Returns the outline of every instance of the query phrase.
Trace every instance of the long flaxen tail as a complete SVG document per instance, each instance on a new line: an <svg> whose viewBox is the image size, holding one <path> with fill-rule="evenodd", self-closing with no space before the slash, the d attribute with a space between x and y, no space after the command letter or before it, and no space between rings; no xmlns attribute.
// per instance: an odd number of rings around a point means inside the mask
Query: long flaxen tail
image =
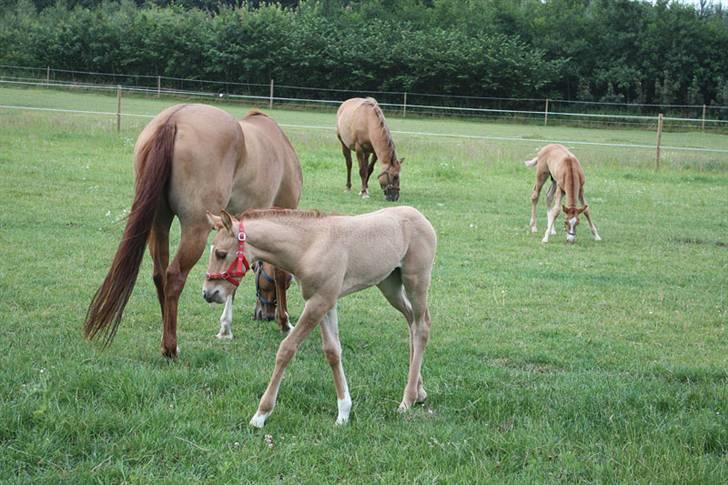
<svg viewBox="0 0 728 485"><path fill-rule="evenodd" d="M528 168L532 168L536 166L538 159L537 157L527 161L524 161L524 163Z"/></svg>
<svg viewBox="0 0 728 485"><path fill-rule="evenodd" d="M103 347L108 346L114 338L122 317L124 309L133 290L159 202L170 177L176 132L176 124L168 119L147 142L138 153L138 157L141 162L138 169L134 199L124 232L111 266L103 282L95 294L88 308L84 326L85 337L90 340L103 335Z"/></svg>

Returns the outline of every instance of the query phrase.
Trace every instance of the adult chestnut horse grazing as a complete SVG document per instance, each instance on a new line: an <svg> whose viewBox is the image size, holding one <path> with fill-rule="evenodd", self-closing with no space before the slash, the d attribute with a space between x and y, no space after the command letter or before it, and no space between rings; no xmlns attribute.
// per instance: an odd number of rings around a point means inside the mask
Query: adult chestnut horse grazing
<svg viewBox="0 0 728 485"><path fill-rule="evenodd" d="M319 322L324 353L333 371L338 407L337 425L347 422L352 404L341 360L336 303L340 297L376 285L391 305L403 314L409 326L410 339L409 372L400 409L404 410L427 398L420 372L431 324L427 301L437 241L435 231L427 219L413 207L400 206L356 216L322 215L318 213L275 209L246 211L238 219L223 211L221 216L209 215L210 224L218 230L214 239L208 266L209 271L203 292L206 299L224 303L235 287L219 278L220 271L239 261L244 265L247 261L264 260L296 276L306 304L297 324L279 346L271 380L250 423L254 427L262 427L273 410L284 371L302 342Z"/></svg>
<svg viewBox="0 0 728 485"><path fill-rule="evenodd" d="M361 180L361 188L360 195L364 198L368 198L368 182L377 160L381 162L382 170L378 176L378 180L387 200L396 202L399 198L401 166L405 159L397 160L394 144L382 111L377 102L374 98L352 98L343 102L337 112L337 136L342 146L342 151L346 161L347 171L347 178L346 189L351 191L351 174L352 166L351 151L355 150L359 165L359 173Z"/></svg>
<svg viewBox="0 0 728 485"><path fill-rule="evenodd" d="M287 137L273 120L260 112L251 112L240 123L219 108L198 104L185 104L171 107L156 116L139 135L135 148L134 163L136 184L135 194L125 230L108 274L90 303L84 327L85 336L90 339L103 334L105 345L109 344L115 335L125 306L133 289L147 242L153 262L153 276L163 319L162 354L175 358L178 352L176 333L178 301L190 270L203 254L210 229L206 211L224 208L238 212L254 207L296 207L301 193L302 177L300 163ZM169 230L175 215L180 220L181 236L177 253L169 264ZM232 294L232 290L221 320L221 326L232 317ZM286 311L280 304L278 314L281 329L289 329ZM237 282L234 273L228 276L232 289ZM278 284L284 289L286 278L282 272Z"/></svg>
<svg viewBox="0 0 728 485"><path fill-rule="evenodd" d="M547 194L548 218L547 228L542 241L547 243L550 235L556 234L554 223L560 212L562 195L566 194L566 202L563 206L567 242L574 243L576 239L576 227L579 223L579 215L583 213L586 217L594 239L598 241L601 239L591 218L589 208L584 199L584 190L585 176L582 168L576 157L565 147L559 144L549 144L540 149L535 159L524 162L527 167L536 167L536 180L531 197L532 207L530 225L532 233L537 232L536 217L536 208L542 187L548 178L552 179L552 184ZM581 204L582 208L577 208L576 203L577 197Z"/></svg>

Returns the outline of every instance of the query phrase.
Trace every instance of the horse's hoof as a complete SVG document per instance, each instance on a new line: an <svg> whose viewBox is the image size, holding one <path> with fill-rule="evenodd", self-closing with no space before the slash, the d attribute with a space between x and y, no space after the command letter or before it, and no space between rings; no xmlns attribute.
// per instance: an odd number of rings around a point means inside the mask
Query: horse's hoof
<svg viewBox="0 0 728 485"><path fill-rule="evenodd" d="M221 332L217 334L216 333L215 337L220 340L232 340L233 338L233 334L231 333L223 333Z"/></svg>
<svg viewBox="0 0 728 485"><path fill-rule="evenodd" d="M595 241L600 241L603 239L598 235L597 234L594 238Z"/></svg>
<svg viewBox="0 0 728 485"><path fill-rule="evenodd" d="M253 417L249 422L250 426L260 429L264 427L266 419L270 413L264 413L256 412L256 413Z"/></svg>
<svg viewBox="0 0 728 485"><path fill-rule="evenodd" d="M535 233L539 231L538 230L536 226L532 226L531 229L531 233Z"/></svg>
<svg viewBox="0 0 728 485"><path fill-rule="evenodd" d="M548 243L549 240L548 237L544 237L542 240L542 243Z"/></svg>
<svg viewBox="0 0 728 485"><path fill-rule="evenodd" d="M368 193L366 193L361 195L362 199L369 199L370 197Z"/></svg>
<svg viewBox="0 0 728 485"><path fill-rule="evenodd" d="M163 356L169 359L174 360L179 356L180 350L178 346L174 349L167 349L163 347L161 348L161 352Z"/></svg>

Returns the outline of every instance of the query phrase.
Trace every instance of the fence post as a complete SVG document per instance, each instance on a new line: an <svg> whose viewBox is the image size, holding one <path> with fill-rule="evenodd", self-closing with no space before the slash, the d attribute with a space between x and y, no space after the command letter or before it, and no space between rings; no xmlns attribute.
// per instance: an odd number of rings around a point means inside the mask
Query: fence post
<svg viewBox="0 0 728 485"><path fill-rule="evenodd" d="M705 129L706 110L706 104L703 104L702 113L702 121L701 126L703 133Z"/></svg>
<svg viewBox="0 0 728 485"><path fill-rule="evenodd" d="M544 121L544 126L547 126L548 120L549 102L549 98L546 98L545 102Z"/></svg>
<svg viewBox="0 0 728 485"><path fill-rule="evenodd" d="M273 108L274 88L274 81L272 78L270 81L270 85L269 104L269 110L272 110Z"/></svg>
<svg viewBox="0 0 728 485"><path fill-rule="evenodd" d="M659 170L660 166L660 154L661 138L663 129L664 119L664 115L661 113L659 113L658 118L657 131L656 154L656 160L655 171Z"/></svg>
<svg viewBox="0 0 728 485"><path fill-rule="evenodd" d="M122 89L121 85L117 85L117 99L116 126L117 134L120 133L121 125L121 105L122 93Z"/></svg>
<svg viewBox="0 0 728 485"><path fill-rule="evenodd" d="M46 85L48 86L50 82L50 68L51 67L47 66Z"/></svg>
<svg viewBox="0 0 728 485"><path fill-rule="evenodd" d="M158 75L157 78L157 97L158 99L161 95L161 76Z"/></svg>
<svg viewBox="0 0 728 485"><path fill-rule="evenodd" d="M404 92L403 99L403 108L402 117L405 118L406 118L407 105L407 92Z"/></svg>

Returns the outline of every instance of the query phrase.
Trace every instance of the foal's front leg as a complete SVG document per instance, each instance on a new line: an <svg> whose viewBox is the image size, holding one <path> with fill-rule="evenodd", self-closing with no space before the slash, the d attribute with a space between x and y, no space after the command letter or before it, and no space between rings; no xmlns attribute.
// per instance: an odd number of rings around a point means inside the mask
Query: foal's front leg
<svg viewBox="0 0 728 485"><path fill-rule="evenodd" d="M275 405L279 388L285 369L295 355L301 343L322 319L327 312L332 308L336 300L331 301L318 297L313 297L307 301L297 324L284 340L280 344L276 356L275 367L268 386L261 399L257 410L249 425L259 428L263 427L267 418L272 412Z"/></svg>
<svg viewBox="0 0 728 485"><path fill-rule="evenodd" d="M219 339L231 340L233 336L231 329L231 324L233 316L233 311L234 293L232 293L227 297L223 311L220 317L220 329L216 337Z"/></svg>
<svg viewBox="0 0 728 485"><path fill-rule="evenodd" d="M320 326L322 341L322 348L326 358L332 369L337 398L338 412L336 423L338 425L343 425L348 421L352 403L341 359L341 346L338 331L338 319L336 305L325 315Z"/></svg>

